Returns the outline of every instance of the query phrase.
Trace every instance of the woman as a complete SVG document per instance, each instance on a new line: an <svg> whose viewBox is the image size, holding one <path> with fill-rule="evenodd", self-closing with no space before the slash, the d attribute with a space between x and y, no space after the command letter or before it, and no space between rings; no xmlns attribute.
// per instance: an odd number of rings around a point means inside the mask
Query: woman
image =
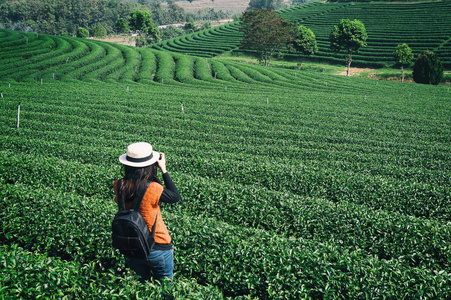
<svg viewBox="0 0 451 300"><path fill-rule="evenodd" d="M179 193L169 174L166 169L166 161L164 153L153 151L152 146L148 143L142 142L132 144L127 147L127 152L119 157L119 161L124 165L124 176L121 183L120 191L116 190L118 181L114 181L114 187L116 194L115 200L117 203L118 193L123 197L127 210L131 207L132 201L141 182L149 181L150 183L144 195L139 212L142 216L151 231L156 217L155 234L155 244L147 258L142 259L126 257L126 265L132 269L141 277L139 281L143 282L149 279L153 275L154 279L161 280L165 278L173 279L173 251L171 242L171 238L161 215L160 206L160 202L173 203L178 202L180 198ZM165 188L163 186L157 176L157 167L161 170Z"/></svg>

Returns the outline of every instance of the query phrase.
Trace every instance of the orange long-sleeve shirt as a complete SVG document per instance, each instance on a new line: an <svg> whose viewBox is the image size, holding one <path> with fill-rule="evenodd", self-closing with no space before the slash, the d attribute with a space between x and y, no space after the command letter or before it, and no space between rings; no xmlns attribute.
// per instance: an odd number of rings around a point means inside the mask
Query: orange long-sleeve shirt
<svg viewBox="0 0 451 300"><path fill-rule="evenodd" d="M161 214L159 203L160 198L163 191L163 186L157 182L153 182L149 184L149 185L144 195L139 212L142 216L150 230L152 229L156 216L157 216L157 220L155 228L155 249L166 249L171 248L171 238L168 231ZM117 202L117 179L114 183L114 189L116 194L115 199L116 204ZM128 200L125 204L126 209L130 209L132 202Z"/></svg>

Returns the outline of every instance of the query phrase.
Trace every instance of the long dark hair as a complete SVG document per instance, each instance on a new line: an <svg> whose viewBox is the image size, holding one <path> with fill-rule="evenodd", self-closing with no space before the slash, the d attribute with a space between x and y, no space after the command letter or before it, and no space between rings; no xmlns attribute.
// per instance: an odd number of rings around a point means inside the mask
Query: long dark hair
<svg viewBox="0 0 451 300"><path fill-rule="evenodd" d="M133 167L124 165L124 174L121 187L121 195L125 201L131 201L135 195L137 191L139 186L142 182L147 181L156 182L161 184L161 182L157 176L157 162L151 165L146 167Z"/></svg>

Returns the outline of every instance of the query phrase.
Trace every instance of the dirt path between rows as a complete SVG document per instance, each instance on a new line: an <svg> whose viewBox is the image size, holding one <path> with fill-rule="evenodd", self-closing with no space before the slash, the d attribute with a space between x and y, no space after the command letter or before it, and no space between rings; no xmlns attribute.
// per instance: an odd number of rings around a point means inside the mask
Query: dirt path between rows
<svg viewBox="0 0 451 300"><path fill-rule="evenodd" d="M99 38L94 38L92 37L88 39L93 39L101 41L114 43L118 44L131 46L135 46L135 37L131 36L121 36L117 37L113 37Z"/></svg>
<svg viewBox="0 0 451 300"><path fill-rule="evenodd" d="M361 68L351 67L350 70L350 76L358 76L362 74L360 73L366 72L370 73L368 77L375 77L375 72L371 73L375 69L367 68ZM343 68L343 71L340 71L333 74L335 75L339 75L346 76L346 68Z"/></svg>

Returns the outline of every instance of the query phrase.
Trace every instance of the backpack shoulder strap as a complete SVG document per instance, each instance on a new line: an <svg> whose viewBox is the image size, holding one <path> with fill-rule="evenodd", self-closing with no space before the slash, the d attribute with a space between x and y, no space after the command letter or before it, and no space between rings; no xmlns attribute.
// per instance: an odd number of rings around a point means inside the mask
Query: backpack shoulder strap
<svg viewBox="0 0 451 300"><path fill-rule="evenodd" d="M139 187L136 195L134 199L133 200L132 207L135 211L139 211L143 198L150 183L151 182L148 181L141 183Z"/></svg>
<svg viewBox="0 0 451 300"><path fill-rule="evenodd" d="M123 210L125 209L125 205L124 200L121 193L121 189L122 179L119 179L117 182L116 188L117 194L116 192L117 198L117 202L119 210Z"/></svg>

